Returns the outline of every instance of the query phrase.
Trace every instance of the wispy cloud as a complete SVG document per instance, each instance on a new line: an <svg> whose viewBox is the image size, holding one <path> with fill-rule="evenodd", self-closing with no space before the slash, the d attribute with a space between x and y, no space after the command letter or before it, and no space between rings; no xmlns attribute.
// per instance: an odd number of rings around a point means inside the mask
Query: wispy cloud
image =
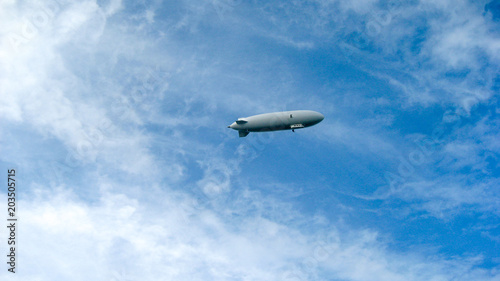
<svg viewBox="0 0 500 281"><path fill-rule="evenodd" d="M20 277L32 280L151 280L159 278L181 280L320 280L328 278L347 280L498 280L496 256L478 245L484 242L494 251L498 246L496 235L498 212L498 112L496 105L498 55L497 24L484 9L486 2L450 1L431 2L333 1L254 3L224 1L186 1L162 4L86 1L79 3L63 2L2 2L0 40L0 102L2 165L17 164L25 188L20 198ZM297 133L253 134L243 140L225 127L236 118L263 112L307 108L323 112L327 118L317 126ZM440 244L440 238L416 239L404 234L404 227L419 229L413 236L426 235L425 229L449 223L453 229L472 224L467 236L473 245L468 252ZM397 185L386 181L388 173L397 178ZM453 241L453 234L443 233L443 240ZM478 223L461 218L481 216ZM430 217L439 219L433 224L423 221ZM1 279L11 277L5 272L0 272Z"/></svg>
<svg viewBox="0 0 500 281"><path fill-rule="evenodd" d="M160 200L133 199L119 191L111 192L101 189L99 201L92 203L84 202L67 188L57 188L49 190L40 186L32 186L35 197L20 202L24 207L22 213L24 228L31 231L21 233L23 264L23 276L30 276L39 280L49 280L69 278L73 280L83 279L84 273L98 280L111 280L119 276L125 280L141 277L148 280L160 277L169 279L186 280L194 278L220 278L224 280L234 280L243 276L250 279L274 279L305 280L318 279L323 272L332 276L352 280L369 280L381 278L389 280L425 280L437 276L447 279L466 273L476 280L488 280L495 277L495 273L474 268L481 261L480 257L449 259L427 258L422 254L400 255L387 248L391 243L369 229L345 233L338 232L346 226L341 223L330 224L329 229L311 235L292 226L289 226L264 218L283 211L280 207L270 211L264 211L259 207L245 216L237 218L228 214L247 208L246 205L229 204L229 208L198 210L190 199L181 193L159 192ZM243 191L237 203L260 202L263 198L248 198ZM49 272L39 270L47 266L53 266L61 270ZM45 241L41 248L38 241ZM296 217L305 223L305 218Z"/></svg>

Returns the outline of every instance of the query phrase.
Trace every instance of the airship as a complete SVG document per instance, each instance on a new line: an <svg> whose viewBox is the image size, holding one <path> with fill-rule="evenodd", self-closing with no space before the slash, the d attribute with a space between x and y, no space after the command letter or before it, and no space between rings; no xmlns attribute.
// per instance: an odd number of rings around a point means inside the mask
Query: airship
<svg viewBox="0 0 500 281"><path fill-rule="evenodd" d="M283 130L292 130L293 133L297 129L309 127L317 124L324 119L324 115L318 112L309 110L297 110L293 111L289 111L268 113L239 118L227 127L238 131L240 137L246 137L251 132L263 132Z"/></svg>

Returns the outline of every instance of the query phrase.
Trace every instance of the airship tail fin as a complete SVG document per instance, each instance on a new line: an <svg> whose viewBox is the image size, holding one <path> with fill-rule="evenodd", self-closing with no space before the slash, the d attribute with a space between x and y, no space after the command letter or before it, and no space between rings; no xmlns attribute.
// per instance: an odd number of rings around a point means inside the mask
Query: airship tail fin
<svg viewBox="0 0 500 281"><path fill-rule="evenodd" d="M246 137L249 133L248 131L242 130L237 131L239 132L239 137Z"/></svg>

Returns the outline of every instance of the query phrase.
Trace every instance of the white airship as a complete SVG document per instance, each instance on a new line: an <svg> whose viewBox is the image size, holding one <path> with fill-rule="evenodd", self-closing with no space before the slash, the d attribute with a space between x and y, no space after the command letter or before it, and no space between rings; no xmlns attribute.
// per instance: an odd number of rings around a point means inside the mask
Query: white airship
<svg viewBox="0 0 500 281"><path fill-rule="evenodd" d="M261 114L243 118L238 118L235 122L227 127L239 131L239 137L246 137L251 132L261 132L283 130L293 130L308 127L316 124L322 121L324 117L321 113L309 110L298 110L294 111L290 111Z"/></svg>

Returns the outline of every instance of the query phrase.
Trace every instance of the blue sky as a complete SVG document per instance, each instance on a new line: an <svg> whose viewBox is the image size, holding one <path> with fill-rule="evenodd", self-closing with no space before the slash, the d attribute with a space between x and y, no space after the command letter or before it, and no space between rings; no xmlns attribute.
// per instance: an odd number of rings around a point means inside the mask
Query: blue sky
<svg viewBox="0 0 500 281"><path fill-rule="evenodd" d="M15 277L4 268L0 273L1 280L343 280L500 280L499 129L500 3L496 1L393 1L371 0L347 1L251 1L229 0L199 1L11 1L2 1L0 33L0 165L3 171L13 167L18 171L19 261ZM315 110L325 114L324 122L304 130L249 134L245 139L226 127L237 118L268 112L297 109ZM7 202L5 188L0 193L0 202ZM7 241L7 231L0 231L0 241ZM6 254L6 242L0 248Z"/></svg>

